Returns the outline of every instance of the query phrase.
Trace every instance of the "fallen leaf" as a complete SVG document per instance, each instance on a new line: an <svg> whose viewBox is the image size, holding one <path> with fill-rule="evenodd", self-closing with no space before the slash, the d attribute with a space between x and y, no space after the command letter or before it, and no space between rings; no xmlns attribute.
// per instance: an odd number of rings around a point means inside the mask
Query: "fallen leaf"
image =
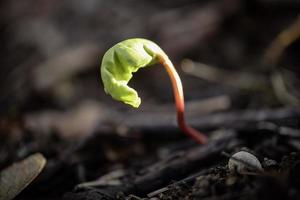
<svg viewBox="0 0 300 200"><path fill-rule="evenodd" d="M46 160L42 154L38 153L36 153L23 160L12 165L0 172L0 200L10 200L14 198L16 196L34 180L40 173L44 167L46 163Z"/></svg>

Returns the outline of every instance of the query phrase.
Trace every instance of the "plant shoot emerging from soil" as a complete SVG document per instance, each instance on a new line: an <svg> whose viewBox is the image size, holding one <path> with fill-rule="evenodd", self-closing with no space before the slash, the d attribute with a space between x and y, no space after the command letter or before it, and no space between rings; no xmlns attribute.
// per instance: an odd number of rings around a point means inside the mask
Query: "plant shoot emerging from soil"
<svg viewBox="0 0 300 200"><path fill-rule="evenodd" d="M135 90L127 85L131 78L133 73L139 69L148 66L159 63L164 66L171 80L174 94L177 112L177 118L178 124L182 131L194 139L199 143L202 144L207 142L207 138L205 135L190 127L185 123L184 112L184 97L182 85L180 78L175 68L169 58L159 46L153 42L149 40L138 38L134 38L123 41L110 48L104 55L101 66L101 76L104 86L105 92L111 95L115 99L121 101L134 107L138 108L141 102L140 98Z"/></svg>

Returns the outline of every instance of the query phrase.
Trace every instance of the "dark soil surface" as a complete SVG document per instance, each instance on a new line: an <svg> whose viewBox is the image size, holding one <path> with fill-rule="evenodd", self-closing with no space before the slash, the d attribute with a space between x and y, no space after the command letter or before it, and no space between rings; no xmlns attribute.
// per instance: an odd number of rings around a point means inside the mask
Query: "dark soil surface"
<svg viewBox="0 0 300 200"><path fill-rule="evenodd" d="M252 1L226 0L207 1L181 0L150 1L146 0L112 1L30 0L22 2L13 0L0 3L1 46L0 51L0 172L14 163L40 151L46 158L47 164L41 174L14 199L49 200L55 199L68 200L128 199L179 200L203 199L207 200L256 199L267 200L300 199L300 59L300 22L299 18L300 4L297 0L256 0ZM182 80L185 94L187 123L206 134L210 141L206 144L200 145L182 133L176 123L176 117L170 81L162 66L157 65L138 71L129 85L137 90L143 101L140 109L134 109L113 100L104 93L99 70L102 56L109 47L125 38L140 37L151 39L162 47L174 63ZM228 163L231 156L240 151L248 152L257 157L263 169L242 174L237 170L229 170ZM237 159L239 164L252 166Z"/></svg>

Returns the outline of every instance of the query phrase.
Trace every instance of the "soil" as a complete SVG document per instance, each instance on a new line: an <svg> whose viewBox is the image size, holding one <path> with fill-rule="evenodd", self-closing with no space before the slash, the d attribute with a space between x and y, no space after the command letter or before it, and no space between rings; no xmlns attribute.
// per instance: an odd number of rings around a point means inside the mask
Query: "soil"
<svg viewBox="0 0 300 200"><path fill-rule="evenodd" d="M113 1L51 1L43 0L22 2L13 0L0 3L1 46L0 51L0 171L33 154L39 152L47 158L47 164L41 174L14 199L48 200L52 199L71 200L121 199L136 200L174 200L261 199L265 200L300 199L300 101L299 78L300 26L299 15L300 3L296 0L263 0L247 1L229 0L207 1L180 0L152 1L147 0ZM142 37L152 39L164 49L174 63L181 77L185 91L187 123L209 136L209 143L200 145L182 133L177 126L171 85L164 68L158 65L138 71L130 84L142 98L142 106L136 110L113 100L105 94L99 76L99 67L102 56L109 47L119 41L130 37ZM245 151L255 155L264 169L249 173L241 173L236 170L229 170L228 163L231 156L238 151Z"/></svg>

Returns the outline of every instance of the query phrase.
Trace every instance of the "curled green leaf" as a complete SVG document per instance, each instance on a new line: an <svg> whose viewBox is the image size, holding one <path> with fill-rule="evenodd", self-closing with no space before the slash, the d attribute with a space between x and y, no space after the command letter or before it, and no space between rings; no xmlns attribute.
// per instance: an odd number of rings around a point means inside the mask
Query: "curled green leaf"
<svg viewBox="0 0 300 200"><path fill-rule="evenodd" d="M160 47L153 42L145 39L138 38L134 38L123 41L115 45L108 50L104 55L101 66L101 77L104 85L104 89L106 93L110 94L114 99L121 101L132 106L136 108L140 106L141 100L135 90L127 85L131 78L133 73L139 69L144 67L149 66L158 62L158 55L164 54Z"/></svg>

